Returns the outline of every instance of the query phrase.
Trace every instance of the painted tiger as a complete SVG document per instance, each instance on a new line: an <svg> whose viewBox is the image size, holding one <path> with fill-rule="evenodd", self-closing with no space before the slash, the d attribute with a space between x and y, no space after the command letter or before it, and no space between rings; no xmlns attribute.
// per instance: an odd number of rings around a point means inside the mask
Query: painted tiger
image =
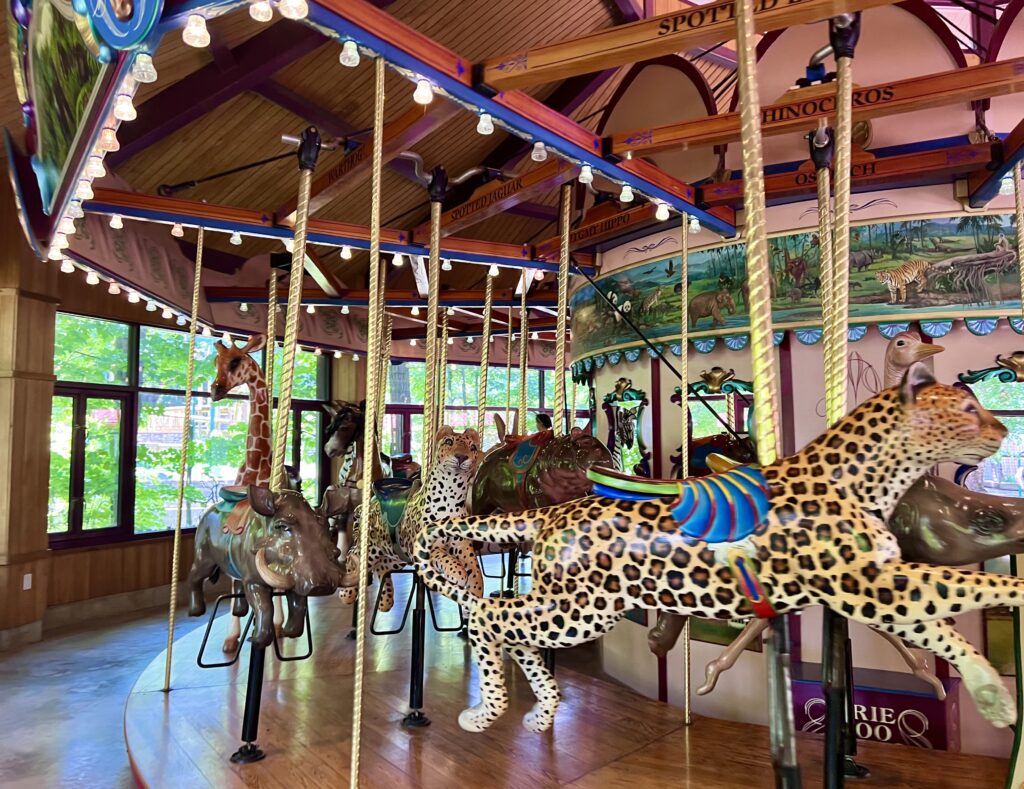
<svg viewBox="0 0 1024 789"><path fill-rule="evenodd" d="M906 303L907 287L911 282L916 282L919 289L923 288L926 283L926 274L929 264L926 260L913 259L895 268L875 272L875 279L888 287L889 293L889 304Z"/></svg>

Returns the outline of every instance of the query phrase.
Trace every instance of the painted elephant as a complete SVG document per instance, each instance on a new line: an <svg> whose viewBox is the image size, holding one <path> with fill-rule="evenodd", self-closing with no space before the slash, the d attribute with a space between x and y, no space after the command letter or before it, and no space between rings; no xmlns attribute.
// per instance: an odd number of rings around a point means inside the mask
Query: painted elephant
<svg viewBox="0 0 1024 789"><path fill-rule="evenodd" d="M206 609L202 583L207 579L216 580L222 572L242 582L246 602L255 610L255 625L252 641L257 646L268 646L274 637L272 594L274 590L287 591L288 618L282 629L282 636L297 637L303 633L308 597L326 595L338 588L355 585L357 579L346 577L338 561L340 551L330 539L326 514L312 508L299 493L292 491L274 493L265 487L249 486L247 500L238 502L231 513L223 516L215 504L204 513L196 531L193 563L189 575L190 598L189 615L201 616ZM244 615L245 605L235 605L232 612Z"/></svg>
<svg viewBox="0 0 1024 789"><path fill-rule="evenodd" d="M688 312L691 328L696 328L699 321L706 317L711 317L711 328L726 325L722 312L723 308L735 313L737 307L729 290L721 289L716 291L707 292L696 295L690 300Z"/></svg>

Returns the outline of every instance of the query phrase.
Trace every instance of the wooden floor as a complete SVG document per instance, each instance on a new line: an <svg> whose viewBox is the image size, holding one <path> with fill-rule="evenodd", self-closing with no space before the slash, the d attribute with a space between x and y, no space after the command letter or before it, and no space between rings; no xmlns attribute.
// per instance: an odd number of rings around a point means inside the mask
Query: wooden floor
<svg viewBox="0 0 1024 789"><path fill-rule="evenodd" d="M405 730L398 723L408 709L408 632L393 637L370 637L364 697L361 785L365 787L586 787L595 789L675 787L748 789L773 786L765 728L704 718L686 728L680 710L648 699L595 674L593 652L560 657L558 676L564 699L552 731L539 736L522 729L520 719L534 703L527 684L515 667L507 666L512 692L511 710L488 732L473 735L458 728L457 715L466 704L478 701L476 677L465 643L455 634L430 634L427 650L426 711L433 722L428 728ZM195 664L202 627L179 639L174 649L173 692L162 693L163 655L158 656L140 676L126 703L124 729L130 758L139 784L155 787L337 787L349 784L353 642L345 639L352 610L334 598L324 598L313 607L315 651L311 660L283 665L268 654L258 739L267 759L247 766L232 765L227 758L238 747L245 688L246 666L201 671ZM860 760L871 767L874 776L859 786L917 789L993 789L1004 786L1006 764L1004 760L920 750L902 746L864 744ZM808 738L799 741L805 787L821 785L820 741ZM451 622L452 606L447 602L446 622ZM760 698L763 688L750 689Z"/></svg>

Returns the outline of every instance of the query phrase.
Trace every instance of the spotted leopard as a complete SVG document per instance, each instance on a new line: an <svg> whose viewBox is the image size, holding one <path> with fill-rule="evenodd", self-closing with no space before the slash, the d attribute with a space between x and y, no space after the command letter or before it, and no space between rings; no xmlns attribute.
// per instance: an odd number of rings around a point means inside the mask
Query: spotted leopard
<svg viewBox="0 0 1024 789"><path fill-rule="evenodd" d="M368 547L370 571L380 579L382 586L378 608L383 612L390 611L394 603L394 589L390 573L408 566L418 534L426 525L468 515L467 500L477 468L483 456L477 431L470 428L458 435L451 427L445 426L438 431L436 439L437 456L425 484L412 494L393 538L376 499L371 500L367 533L371 542ZM431 553L434 568L450 581L477 597L483 594L483 579L472 542L464 539L435 545ZM346 570L352 572L358 572L359 544L363 531L361 522L354 531L353 544L346 554ZM339 589L339 597L346 603L354 602L357 589Z"/></svg>
<svg viewBox="0 0 1024 789"><path fill-rule="evenodd" d="M909 369L900 385L880 392L799 453L763 468L767 502L762 520L741 549L748 575L721 561L723 545L692 540L672 512L680 502L672 498L632 501L593 496L552 507L510 515L479 516L433 525L420 534L414 558L428 585L470 606L469 636L479 668L482 702L463 711L458 721L465 730L480 731L490 726L508 707L501 653L506 650L523 669L538 700L523 722L527 729L541 731L551 727L560 697L557 684L544 664L540 649L574 646L600 637L631 609L652 609L723 620L754 615L754 601L770 601L771 613L780 614L818 604L934 652L957 668L981 713L999 727L1015 720L1014 702L991 666L944 618L991 606L1024 604L1024 579L903 562L895 538L884 525L904 491L924 472L941 461L974 463L998 450L1007 430L966 392L937 383L920 362ZM532 590L514 599L474 599L435 570L431 558L437 540L533 541ZM751 574L762 595L751 594Z"/></svg>

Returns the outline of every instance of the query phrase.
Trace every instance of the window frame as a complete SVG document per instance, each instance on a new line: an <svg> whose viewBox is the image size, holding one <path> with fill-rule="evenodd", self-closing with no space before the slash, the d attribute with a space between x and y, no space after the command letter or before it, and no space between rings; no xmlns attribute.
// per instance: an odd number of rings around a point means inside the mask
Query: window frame
<svg viewBox="0 0 1024 789"><path fill-rule="evenodd" d="M135 533L135 493L138 456L138 434L141 397L145 395L164 395L184 397L186 390L140 385L140 345L142 324L100 317L63 309L59 312L74 317L108 321L128 326L128 384L106 384L82 383L57 379L53 395L73 398L73 423L69 495L68 530L48 533L49 547L53 550L88 547L165 538L174 534L174 529ZM122 405L117 507L118 523L114 527L86 531L82 529L82 500L85 483L85 461L84 418L86 403L90 398L120 400ZM322 399L293 399L289 427L291 434L287 453L295 463L301 462L301 412L306 411L322 412L323 404L330 401L332 384L329 358L324 355L317 357L317 397ZM325 421L322 417L319 422L316 502L320 501L326 488L331 483L330 460L322 451ZM146 324L147 328L174 331L187 337L187 331ZM192 398L210 398L210 393L193 389ZM248 394L228 394L225 399L248 400ZM267 353L265 348L259 355L260 364L265 364ZM194 527L182 527L182 533L194 533ZM272 416L278 400L272 397ZM304 488L310 482L304 479Z"/></svg>

